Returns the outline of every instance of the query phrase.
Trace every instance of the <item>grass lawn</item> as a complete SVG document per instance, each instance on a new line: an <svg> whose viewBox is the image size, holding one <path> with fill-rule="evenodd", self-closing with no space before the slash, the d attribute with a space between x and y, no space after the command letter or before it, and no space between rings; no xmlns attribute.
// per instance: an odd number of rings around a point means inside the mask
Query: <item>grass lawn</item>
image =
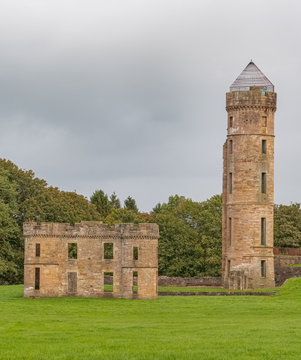
<svg viewBox="0 0 301 360"><path fill-rule="evenodd" d="M0 359L30 359L34 360L55 359L135 359L139 360L152 359L206 359L271 359L301 359L301 278L295 278L288 281L275 296L263 297L217 297L161 297L154 301L107 299L60 298L46 299L23 299L23 286L0 286Z"/></svg>

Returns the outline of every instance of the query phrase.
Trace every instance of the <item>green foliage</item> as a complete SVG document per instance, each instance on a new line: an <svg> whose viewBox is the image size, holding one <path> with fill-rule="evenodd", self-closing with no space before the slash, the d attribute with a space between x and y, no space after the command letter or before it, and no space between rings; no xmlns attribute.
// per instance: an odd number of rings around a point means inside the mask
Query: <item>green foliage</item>
<svg viewBox="0 0 301 360"><path fill-rule="evenodd" d="M120 206L120 201L115 192L114 191L110 197L110 199L111 207L114 209L120 209L121 205Z"/></svg>
<svg viewBox="0 0 301 360"><path fill-rule="evenodd" d="M53 187L48 187L46 181L36 178L32 171L26 171L19 169L14 163L0 158L0 284L6 284L21 283L23 280L23 255L24 249L23 228L23 221L31 220L39 222L46 221L75 223L84 220L99 220L100 216L94 205L90 204L84 197L73 192L65 192Z"/></svg>
<svg viewBox="0 0 301 360"><path fill-rule="evenodd" d="M109 199L107 194L105 194L103 190L99 189L94 192L90 199L90 202L96 206L97 210L103 219L107 217L110 213L112 210L112 206Z"/></svg>
<svg viewBox="0 0 301 360"><path fill-rule="evenodd" d="M275 205L274 210L274 242L275 246L280 247L301 247L301 213L300 204L294 203L288 206L286 205Z"/></svg>
<svg viewBox="0 0 301 360"><path fill-rule="evenodd" d="M125 199L124 203L124 207L127 209L137 213L138 211L138 209L135 199L134 199L130 196L129 196Z"/></svg>
<svg viewBox="0 0 301 360"><path fill-rule="evenodd" d="M159 274L170 276L216 276L220 275L221 261L221 214L222 208L220 195L216 195L204 202L198 203L184 197L176 195L169 198L168 203L157 205L154 209L155 219L160 228L159 251Z"/></svg>

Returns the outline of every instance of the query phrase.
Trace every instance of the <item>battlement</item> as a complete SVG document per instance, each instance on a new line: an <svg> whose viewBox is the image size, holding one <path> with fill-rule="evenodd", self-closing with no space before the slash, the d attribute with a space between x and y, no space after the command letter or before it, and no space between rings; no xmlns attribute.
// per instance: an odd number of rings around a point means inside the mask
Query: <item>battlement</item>
<svg viewBox="0 0 301 360"><path fill-rule="evenodd" d="M276 112L277 94L274 92L265 92L262 87L251 87L249 91L234 91L226 93L226 111L237 109L248 108L269 109Z"/></svg>

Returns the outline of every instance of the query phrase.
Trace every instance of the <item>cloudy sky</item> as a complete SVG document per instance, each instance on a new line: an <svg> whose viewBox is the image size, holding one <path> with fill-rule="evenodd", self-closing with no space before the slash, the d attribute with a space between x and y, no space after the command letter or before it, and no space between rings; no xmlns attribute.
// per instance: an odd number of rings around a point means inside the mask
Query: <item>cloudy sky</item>
<svg viewBox="0 0 301 360"><path fill-rule="evenodd" d="M199 201L221 192L222 164L222 146L226 136L225 94L234 80L248 63L251 58L273 83L278 94L278 109L276 114L275 173L275 203L301 202L301 117L300 113L301 77L301 1L253 0L94 0L0 0L0 156L11 160L22 168L34 170L37 176L46 179L49 184L70 191L76 190L88 197L99 187L109 194L115 191L123 201L129 194L135 198L141 210L149 211L156 203L166 201L171 194L180 194Z"/></svg>

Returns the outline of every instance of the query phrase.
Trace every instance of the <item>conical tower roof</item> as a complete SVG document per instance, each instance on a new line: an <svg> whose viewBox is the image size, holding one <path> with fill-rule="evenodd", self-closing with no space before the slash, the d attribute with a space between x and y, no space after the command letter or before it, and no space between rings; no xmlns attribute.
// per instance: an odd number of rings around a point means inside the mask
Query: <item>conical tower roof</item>
<svg viewBox="0 0 301 360"><path fill-rule="evenodd" d="M274 92L274 86L269 80L252 61L251 61L237 78L230 87L230 91L249 91L252 86L266 87L268 92L269 91Z"/></svg>

